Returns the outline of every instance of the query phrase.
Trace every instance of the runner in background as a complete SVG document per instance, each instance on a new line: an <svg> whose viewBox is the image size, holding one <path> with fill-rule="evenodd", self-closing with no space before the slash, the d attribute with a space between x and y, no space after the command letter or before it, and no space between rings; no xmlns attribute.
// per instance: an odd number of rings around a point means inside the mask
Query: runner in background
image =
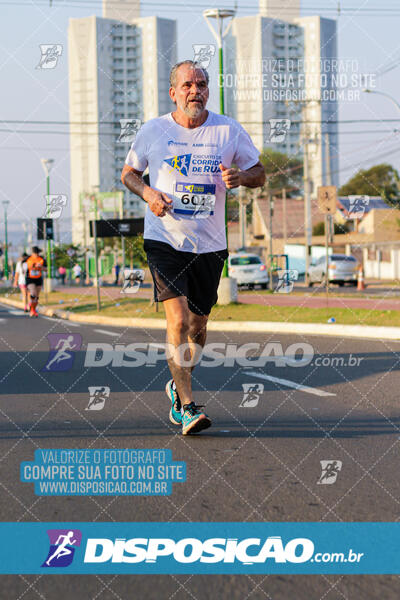
<svg viewBox="0 0 400 600"><path fill-rule="evenodd" d="M79 264L77 262L72 269L73 275L75 279L76 284L79 285L82 272L82 270Z"/></svg>
<svg viewBox="0 0 400 600"><path fill-rule="evenodd" d="M19 287L21 291L22 301L24 305L24 311L27 312L29 311L28 304L28 293L26 283L26 273L27 269L26 260L28 258L28 254L24 252L21 257L18 261L16 265L14 281L14 287Z"/></svg>
<svg viewBox="0 0 400 600"><path fill-rule="evenodd" d="M47 268L47 264L45 259L39 255L40 251L38 247L34 246L32 249L32 254L26 260L27 269L26 278L26 283L30 299L29 305L30 309L30 317L38 317L38 314L36 310L39 300L40 291L43 285L43 273Z"/></svg>

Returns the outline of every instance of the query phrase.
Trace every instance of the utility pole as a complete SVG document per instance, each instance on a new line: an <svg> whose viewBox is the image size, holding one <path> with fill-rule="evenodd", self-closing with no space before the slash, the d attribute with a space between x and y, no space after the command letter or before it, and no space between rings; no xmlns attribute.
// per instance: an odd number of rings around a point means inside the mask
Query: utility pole
<svg viewBox="0 0 400 600"><path fill-rule="evenodd" d="M287 239L287 225L286 204L286 188L282 188L282 208L283 228L283 248L285 247Z"/></svg>
<svg viewBox="0 0 400 600"><path fill-rule="evenodd" d="M268 192L269 208L269 243L270 265L269 288L272 292L273 288L273 235L272 226L273 214L274 202L271 191Z"/></svg>
<svg viewBox="0 0 400 600"><path fill-rule="evenodd" d="M303 170L304 192L304 217L305 225L304 223L305 246L305 282L306 286L309 286L309 276L310 258L312 238L311 219L311 201L310 186L309 173L308 150L308 139L306 135L304 138L303 150L304 154Z"/></svg>
<svg viewBox="0 0 400 600"><path fill-rule="evenodd" d="M48 158L50 159L42 158L41 160L42 166L44 170L46 178L46 210L45 214L47 219L49 212L49 206L50 184L50 172L52 168L54 163L54 159ZM52 259L51 240L47 238L47 228L46 223L44 227L45 237L45 243L47 247L47 292L51 292L52 265ZM54 236L54 228L53 230L53 238Z"/></svg>
<svg viewBox="0 0 400 600"><path fill-rule="evenodd" d="M241 187L239 189L239 218L240 240L240 247L245 249L246 245L246 228L247 224L246 222L247 218L246 211L246 207L248 203L246 197L245 190Z"/></svg>
<svg viewBox="0 0 400 600"><path fill-rule="evenodd" d="M10 202L7 200L3 200L4 213L5 235L4 261L4 276L7 281L9 276L8 259L8 231L7 212L8 206Z"/></svg>
<svg viewBox="0 0 400 600"><path fill-rule="evenodd" d="M122 235L121 238L122 259L122 270L124 270L125 266L126 258L125 237L126 236ZM125 195L121 194L119 212L119 218L122 219L124 218L124 196Z"/></svg>
<svg viewBox="0 0 400 600"><path fill-rule="evenodd" d="M232 24L232 20L237 12L231 9L222 9L215 8L203 10L203 15L209 28L213 35L218 45L219 53L219 73L220 95L220 114L225 115L224 94L224 84L223 75L224 71L223 52L223 39L227 34ZM227 244L228 249L228 219L227 192L225 198L225 225ZM228 278L228 261L226 260L223 267L222 276L224 278ZM212 27L208 19L210 18L215 18L217 22L217 31ZM223 29L223 23L224 19L231 19L224 31Z"/></svg>
<svg viewBox="0 0 400 600"><path fill-rule="evenodd" d="M329 244L331 236L331 232L333 217L334 216L330 214L325 214L325 242L326 252L325 271L326 275L325 279L326 291L327 295L329 292ZM329 136L326 132L324 136L325 148L325 168L326 172L325 179L325 185L331 185L331 179L330 156Z"/></svg>

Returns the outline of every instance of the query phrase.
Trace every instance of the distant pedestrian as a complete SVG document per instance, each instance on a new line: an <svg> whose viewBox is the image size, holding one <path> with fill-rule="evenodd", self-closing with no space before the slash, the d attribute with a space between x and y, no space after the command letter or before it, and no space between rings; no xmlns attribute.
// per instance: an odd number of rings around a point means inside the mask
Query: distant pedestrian
<svg viewBox="0 0 400 600"><path fill-rule="evenodd" d="M59 275L61 280L62 285L65 285L66 269L65 267L61 266L60 266L58 270Z"/></svg>
<svg viewBox="0 0 400 600"><path fill-rule="evenodd" d="M119 283L119 273L120 275L121 266L118 264L117 263L114 267L115 273L115 278L114 285L118 285Z"/></svg>
<svg viewBox="0 0 400 600"><path fill-rule="evenodd" d="M73 275L77 284L81 283L80 282L80 281L82 270L79 264L77 263L76 263L73 268L72 271L73 271Z"/></svg>
<svg viewBox="0 0 400 600"><path fill-rule="evenodd" d="M16 264L14 282L14 286L20 288L25 312L29 312L28 303L28 292L27 288L26 281L27 266L26 261L28 257L27 253L24 252L21 257Z"/></svg>

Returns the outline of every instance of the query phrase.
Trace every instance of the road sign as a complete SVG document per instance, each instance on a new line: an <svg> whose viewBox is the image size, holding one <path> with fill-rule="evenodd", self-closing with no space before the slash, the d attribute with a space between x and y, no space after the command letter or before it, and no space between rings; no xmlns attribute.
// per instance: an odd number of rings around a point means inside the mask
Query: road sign
<svg viewBox="0 0 400 600"><path fill-rule="evenodd" d="M97 220L96 223L96 233L97 237L135 236L144 232L144 218L128 218L126 219L119 219ZM90 236L94 237L93 226L94 221L90 221Z"/></svg>
<svg viewBox="0 0 400 600"><path fill-rule="evenodd" d="M53 219L49 218L37 218L37 240L53 240L54 236Z"/></svg>
<svg viewBox="0 0 400 600"><path fill-rule="evenodd" d="M328 214L335 214L336 210L337 202L337 190L336 186L319 186L317 192L318 206L321 213Z"/></svg>

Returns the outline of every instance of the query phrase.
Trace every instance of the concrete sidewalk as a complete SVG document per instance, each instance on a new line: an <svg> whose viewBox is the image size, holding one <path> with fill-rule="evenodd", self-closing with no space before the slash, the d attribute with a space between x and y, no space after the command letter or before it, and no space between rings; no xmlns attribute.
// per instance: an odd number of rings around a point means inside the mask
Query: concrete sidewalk
<svg viewBox="0 0 400 600"><path fill-rule="evenodd" d="M322 335L347 338L400 340L400 327L388 327L353 325L340 325L336 323L329 324L307 323L248 321L214 321L210 320L207 328L210 331L275 333L309 335ZM83 324L96 324L114 327L149 329L166 329L166 319L138 318L117 318L98 315L81 315L68 311L39 307L39 313L46 316ZM22 303L8 298L0 298L0 304L23 309Z"/></svg>

